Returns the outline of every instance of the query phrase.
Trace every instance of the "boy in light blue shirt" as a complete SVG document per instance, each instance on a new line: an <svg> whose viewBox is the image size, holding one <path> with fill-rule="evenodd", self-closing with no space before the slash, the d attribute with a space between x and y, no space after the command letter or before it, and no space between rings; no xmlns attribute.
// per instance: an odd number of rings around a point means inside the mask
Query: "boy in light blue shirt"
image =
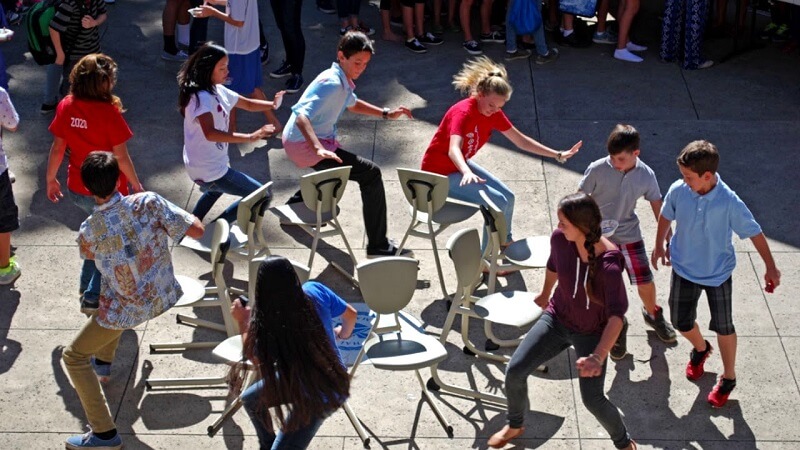
<svg viewBox="0 0 800 450"><path fill-rule="evenodd" d="M780 283L781 272L777 269L763 231L745 204L722 180L717 173L719 155L716 147L708 141L693 141L685 147L678 157L677 162L683 178L673 183L665 197L659 220L655 244L651 259L653 266L657 269L659 260L664 265L672 264L672 279L669 299L672 323L693 346L686 372L688 380L698 380L704 373L704 363L712 351L712 346L703 336L696 321L696 308L702 290L706 292L711 314L710 330L716 332L724 369L722 376L708 396L708 402L715 407L723 407L736 384L735 359L737 340L732 319L732 275L736 262L731 233L751 240L766 266L765 280L767 292L772 292ZM677 222L675 233L665 247L665 238L673 220Z"/></svg>

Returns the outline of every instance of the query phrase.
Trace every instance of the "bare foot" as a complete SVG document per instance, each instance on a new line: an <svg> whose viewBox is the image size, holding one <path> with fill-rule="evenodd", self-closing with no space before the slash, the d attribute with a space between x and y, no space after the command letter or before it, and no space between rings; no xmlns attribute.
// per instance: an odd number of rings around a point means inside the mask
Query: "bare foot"
<svg viewBox="0 0 800 450"><path fill-rule="evenodd" d="M395 42L402 42L403 38L400 36L390 31L382 33L381 39L386 41Z"/></svg>
<svg viewBox="0 0 800 450"><path fill-rule="evenodd" d="M523 433L525 429L524 427L518 428L513 428L508 425L506 425L503 429L498 432L494 434L489 438L488 443L489 447L498 449L505 447L508 442L512 439L517 437Z"/></svg>

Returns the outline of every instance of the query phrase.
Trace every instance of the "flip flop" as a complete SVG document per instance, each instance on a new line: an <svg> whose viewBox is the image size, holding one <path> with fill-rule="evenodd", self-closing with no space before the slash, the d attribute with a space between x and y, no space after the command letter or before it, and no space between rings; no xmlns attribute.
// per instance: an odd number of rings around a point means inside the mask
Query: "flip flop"
<svg viewBox="0 0 800 450"><path fill-rule="evenodd" d="M505 447L508 443L511 440L518 437L524 433L525 429L524 427L518 428L513 428L506 426L501 430L490 437L487 443L489 447L493 448L498 449ZM505 435L506 427L509 430L517 430L517 433L510 437L506 437Z"/></svg>

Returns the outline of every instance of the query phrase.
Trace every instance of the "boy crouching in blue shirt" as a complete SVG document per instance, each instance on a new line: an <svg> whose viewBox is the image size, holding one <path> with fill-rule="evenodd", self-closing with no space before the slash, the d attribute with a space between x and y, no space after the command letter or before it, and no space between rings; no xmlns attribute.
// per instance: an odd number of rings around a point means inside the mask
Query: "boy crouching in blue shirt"
<svg viewBox="0 0 800 450"><path fill-rule="evenodd" d="M177 241L185 235L198 239L203 235L203 227L197 218L152 192L144 192L122 197L117 190L119 164L111 152L92 152L81 165L81 178L97 203L93 212L80 227L78 242L81 257L94 260L102 276L98 312L92 315L63 354L63 361L86 414L91 429L87 434L72 436L66 440L66 449L98 448L117 449L123 447L100 384L110 378L111 366L122 332L159 315L174 305L182 295L182 290L174 275L167 237Z"/></svg>
<svg viewBox="0 0 800 450"><path fill-rule="evenodd" d="M696 310L701 291L706 291L711 314L710 330L716 332L724 369L719 381L708 395L708 402L715 407L723 407L736 384L735 359L737 341L732 318L732 275L736 262L731 232L736 232L741 239L749 238L766 265L765 277L767 293L780 285L780 273L776 266L762 229L742 200L724 183L716 172L719 164L719 155L716 147L708 141L693 141L685 147L676 160L683 178L673 183L665 197L658 224L655 246L650 261L657 270L659 260L665 265L672 264L672 279L669 299L672 323L693 346L686 372L688 380L698 380L704 373L704 363L712 351L712 346L703 336L696 322ZM665 247L665 238L673 220L677 222L675 233Z"/></svg>

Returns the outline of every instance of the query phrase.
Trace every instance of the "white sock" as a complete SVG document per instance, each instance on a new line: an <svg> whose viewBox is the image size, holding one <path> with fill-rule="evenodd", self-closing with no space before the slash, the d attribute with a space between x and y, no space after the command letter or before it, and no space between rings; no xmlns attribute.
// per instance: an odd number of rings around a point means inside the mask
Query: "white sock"
<svg viewBox="0 0 800 450"><path fill-rule="evenodd" d="M648 47L636 44L631 41L629 41L626 45L626 49L630 51L641 52L641 51L645 51L649 48Z"/></svg>
<svg viewBox="0 0 800 450"><path fill-rule="evenodd" d="M567 37L573 33L575 31L573 30L569 30L563 29L562 32L563 37Z"/></svg>
<svg viewBox="0 0 800 450"><path fill-rule="evenodd" d="M614 53L614 58L624 61L631 62L642 62L644 59L632 53L627 49L616 49Z"/></svg>
<svg viewBox="0 0 800 450"><path fill-rule="evenodd" d="M177 34L176 38L179 45L189 46L190 34L190 23L185 24L177 24L176 27Z"/></svg>

